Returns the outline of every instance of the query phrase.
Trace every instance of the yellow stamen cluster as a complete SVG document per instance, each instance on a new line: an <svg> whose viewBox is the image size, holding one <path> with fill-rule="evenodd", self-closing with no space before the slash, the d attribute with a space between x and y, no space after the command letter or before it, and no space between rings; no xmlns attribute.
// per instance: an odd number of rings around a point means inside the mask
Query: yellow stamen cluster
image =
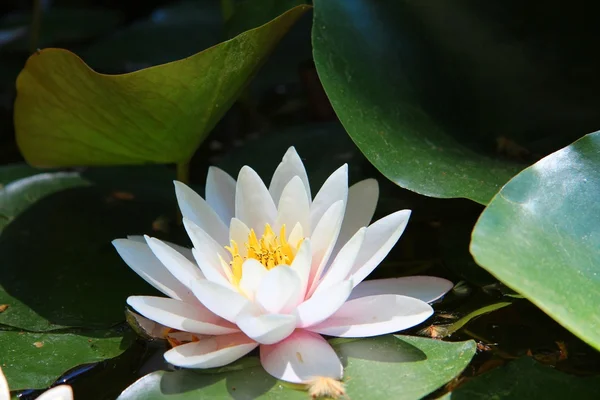
<svg viewBox="0 0 600 400"><path fill-rule="evenodd" d="M286 240L285 224L281 229L279 236L276 236L269 224L266 224L264 233L259 240L254 230L251 230L248 236L248 240L245 244L247 252L246 258L240 255L238 244L232 240L231 245L224 247L232 254L232 260L230 264L232 275L233 283L237 285L241 279L242 273L242 264L247 259L256 259L269 270L279 265L290 265L295 257L294 250Z"/></svg>

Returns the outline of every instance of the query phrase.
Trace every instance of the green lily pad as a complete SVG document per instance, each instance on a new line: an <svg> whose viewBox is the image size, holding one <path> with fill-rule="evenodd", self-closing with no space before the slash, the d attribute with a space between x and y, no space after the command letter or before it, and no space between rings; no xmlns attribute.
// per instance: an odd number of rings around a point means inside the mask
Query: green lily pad
<svg viewBox="0 0 600 400"><path fill-rule="evenodd" d="M600 204L597 197L600 192L600 131L586 136L569 146L546 157L513 178L494 198L482 214L473 231L471 250L476 262L508 286L524 296L565 327L595 348L600 349L600 314L597 307L600 302L600 216Z"/></svg>
<svg viewBox="0 0 600 400"><path fill-rule="evenodd" d="M2 257L2 272L0 276L0 304L8 304L8 309L0 314L0 324L32 331L44 331L68 327L106 328L124 320L125 299L132 294L156 292L124 264L110 243L113 239L133 234L149 234L184 243L174 237L181 229L166 234L154 223L159 219L175 221L176 207L171 181L174 174L164 168L132 167L90 170L83 173L73 172L55 172L38 174L16 180L0 188L0 207L5 218L0 218L0 253Z"/></svg>
<svg viewBox="0 0 600 400"><path fill-rule="evenodd" d="M132 335L126 335L122 330L98 330L75 333L38 333L11 331L0 331L0 358L3 370L11 390L34 389L46 388L56 381L62 374L78 365L102 361L122 354L132 344Z"/></svg>
<svg viewBox="0 0 600 400"><path fill-rule="evenodd" d="M455 390L440 399L449 399L458 400L467 399L471 400L482 399L532 399L536 398L551 399L595 399L600 398L600 377L581 377L570 375L560 372L549 366L541 364L529 357L524 357L468 381Z"/></svg>
<svg viewBox="0 0 600 400"><path fill-rule="evenodd" d="M48 49L32 55L17 80L17 95L14 118L17 142L25 158L30 164L38 166L105 165L113 164L175 163L188 161L204 138L233 103L273 48L292 25L310 7L298 6L264 25L185 59L123 75L103 75L95 72L73 53L58 49Z"/></svg>
<svg viewBox="0 0 600 400"><path fill-rule="evenodd" d="M364 399L389 399L391 395L395 399L419 399L435 390L461 373L468 364L475 352L475 343L471 341L453 343L414 337L389 335L359 340L333 339L332 344L345 366L346 390L349 398ZM200 398L223 399L238 398L281 399L306 399L307 394L297 386L278 381L264 371L256 358L248 358L231 366L224 372L209 373L187 370L168 372L161 371L150 374L140 379L121 394L119 400L147 399L151 400L168 399L196 399Z"/></svg>

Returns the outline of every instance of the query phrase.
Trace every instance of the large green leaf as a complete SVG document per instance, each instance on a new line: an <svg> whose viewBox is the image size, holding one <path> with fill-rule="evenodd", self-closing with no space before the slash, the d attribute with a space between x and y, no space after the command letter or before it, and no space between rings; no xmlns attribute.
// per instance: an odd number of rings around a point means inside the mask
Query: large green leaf
<svg viewBox="0 0 600 400"><path fill-rule="evenodd" d="M533 399L537 398L550 399L595 399L600 398L600 377L581 377L570 375L560 372L549 366L543 365L528 357L524 357L471 380L441 399L463 400L492 399L498 400L509 399Z"/></svg>
<svg viewBox="0 0 600 400"><path fill-rule="evenodd" d="M332 344L345 365L346 389L349 398L362 399L389 399L391 395L395 399L419 399L435 390L461 373L469 362L475 351L475 343L471 341L452 343L414 337L388 335L379 337L357 340L333 340ZM182 400L204 398L219 399L242 398L281 399L305 399L307 394L287 384L275 380L264 371L256 358L246 358L240 362L225 368L225 372L201 373L196 371L156 372L144 377L122 393L118 400L146 399L150 400L169 399L178 399Z"/></svg>
<svg viewBox="0 0 600 400"><path fill-rule="evenodd" d="M188 161L204 138L231 105L282 36L309 7L299 5L265 25L185 59L123 75L104 75L94 72L75 55L65 50L47 49L31 56L17 80L17 97L15 105L15 126L18 145L29 164L41 166L136 164L148 162L167 163Z"/></svg>
<svg viewBox="0 0 600 400"><path fill-rule="evenodd" d="M32 389L39 389L48 387L62 374L72 368L82 364L97 362L118 356L126 350L132 342L132 337L124 334L123 330L97 330L77 333L36 333L12 331L0 331L0 359L11 390Z"/></svg>
<svg viewBox="0 0 600 400"><path fill-rule="evenodd" d="M0 314L0 323L32 331L42 331L74 326L105 328L124 320L123 309L128 295L152 292L151 288L125 265L111 246L111 240L131 234L150 234L165 237L164 233L153 229L153 222L164 216L175 219L176 206L171 181L173 173L165 168L131 167L89 170L84 173L70 172L40 173L16 180L0 189L0 206L3 216L0 220L0 253L2 257L0 280L0 304L8 304L8 309Z"/></svg>
<svg viewBox="0 0 600 400"><path fill-rule="evenodd" d="M494 198L481 216L474 229L471 245L471 252L478 263L507 285L523 295L564 326L593 346L600 350L600 313L597 308L600 301L600 208L598 197L600 190L600 131L588 135L569 146L548 156L522 172L510 181Z"/></svg>

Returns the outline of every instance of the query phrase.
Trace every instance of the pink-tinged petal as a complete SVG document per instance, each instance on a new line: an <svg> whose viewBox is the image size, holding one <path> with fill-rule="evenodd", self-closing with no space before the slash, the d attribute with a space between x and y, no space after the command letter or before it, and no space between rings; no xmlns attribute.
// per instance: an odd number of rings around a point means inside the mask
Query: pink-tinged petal
<svg viewBox="0 0 600 400"><path fill-rule="evenodd" d="M348 300L369 296L387 294L393 294L416 298L427 303L431 303L437 300L447 293L453 286L452 282L442 278L427 276L409 276L411 277L393 278L364 281L357 285L353 290Z"/></svg>
<svg viewBox="0 0 600 400"><path fill-rule="evenodd" d="M379 295L364 297L347 301L340 309L329 318L320 324L307 328L311 331L327 335L341 337L367 337L381 335L398 331L412 327L424 321L432 315L433 309L426 302L410 297L395 295Z"/></svg>
<svg viewBox="0 0 600 400"><path fill-rule="evenodd" d="M328 289L315 294L310 298L296 308L296 315L298 319L297 326L302 328L311 326L320 323L328 318L343 306L351 292L353 286L351 281L343 281L332 286Z"/></svg>
<svg viewBox="0 0 600 400"><path fill-rule="evenodd" d="M339 358L331 346L320 335L302 330L296 330L293 334L281 342L271 345L260 345L260 359L264 369L275 378L294 383L305 383L317 377L328 377L340 380L343 376L343 367Z"/></svg>
<svg viewBox="0 0 600 400"><path fill-rule="evenodd" d="M296 327L296 316L287 314L266 314L260 315L256 312L251 312L242 311L236 320L238 327L249 337L259 343L264 344L271 344L276 343L286 338L293 332Z"/></svg>
<svg viewBox="0 0 600 400"><path fill-rule="evenodd" d="M229 235L230 241L234 241L238 245L239 253L244 258L247 254L247 249L244 244L248 241L250 230L242 221L236 218L232 218L230 225L230 231Z"/></svg>
<svg viewBox="0 0 600 400"><path fill-rule="evenodd" d="M74 399L72 388L68 385L63 384L52 388L46 391L36 398L38 400L73 400ZM5 398L8 400L9 397Z"/></svg>
<svg viewBox="0 0 600 400"><path fill-rule="evenodd" d="M268 271L262 279L255 295L255 302L264 310L268 313L276 314L281 313L288 313L297 305L299 300L301 287L301 281L296 272L286 265L280 265Z"/></svg>
<svg viewBox="0 0 600 400"><path fill-rule="evenodd" d="M128 304L143 316L160 324L178 330L206 335L219 335L231 333L239 331L235 326L212 313L206 308L197 302L193 304L187 303L173 299L149 296L132 296L127 299Z"/></svg>
<svg viewBox="0 0 600 400"><path fill-rule="evenodd" d="M234 323L239 313L245 308L253 305L242 295L238 291L233 291L218 284L207 280L198 280L192 284L192 288L193 292L199 301L208 309L215 314L229 321Z"/></svg>
<svg viewBox="0 0 600 400"><path fill-rule="evenodd" d="M411 212L410 210L401 210L385 217L379 220L367 228L366 236L354 266L350 274L355 286L363 280L373 271L386 256L399 239L403 232L408 222Z"/></svg>
<svg viewBox="0 0 600 400"><path fill-rule="evenodd" d="M339 252L329 268L326 271L315 291L317 293L322 290L326 290L333 285L338 283L346 279L354 264L365 237L366 232L366 228L361 228L356 233Z"/></svg>
<svg viewBox="0 0 600 400"><path fill-rule="evenodd" d="M311 192L306 170L301 160L294 147L290 147L283 157L282 161L278 166L274 173L269 187L269 191L276 205L278 203L286 185L296 176L300 178L304 186L308 201L310 202L311 198Z"/></svg>
<svg viewBox="0 0 600 400"><path fill-rule="evenodd" d="M216 336L209 338L205 338L197 342L193 342L175 347L164 354L165 360L173 365L186 368L212 368L224 366L233 362L247 354L259 345L247 337L242 333L234 333L227 335Z"/></svg>
<svg viewBox="0 0 600 400"><path fill-rule="evenodd" d="M321 276L323 270L328 261L336 241L340 229L344 211L344 201L338 201L331 206L323 216L315 228L311 237L312 251L312 259L311 272L309 276L308 297L312 294L316 288Z"/></svg>
<svg viewBox="0 0 600 400"><path fill-rule="evenodd" d="M190 290L174 277L160 261L159 261L146 243L142 243L136 240L124 239L116 239L111 242L121 257L130 268L151 285L164 294L174 299L181 300L187 300L195 298Z"/></svg>
<svg viewBox="0 0 600 400"><path fill-rule="evenodd" d="M256 293L262 280L268 272L265 266L256 260L254 259L247 259L242 266L242 276L239 284L239 288L249 300L254 301Z"/></svg>
<svg viewBox="0 0 600 400"><path fill-rule="evenodd" d="M7 381L2 371L2 369L0 366L0 400L10 400L10 392Z"/></svg>
<svg viewBox="0 0 600 400"><path fill-rule="evenodd" d="M214 240L223 245L228 244L228 229L224 222L219 217L213 209L208 205L204 199L193 190L186 185L178 181L174 181L177 200L182 214L186 218L191 221L210 235Z"/></svg>
<svg viewBox="0 0 600 400"><path fill-rule="evenodd" d="M190 248L185 247L166 241L162 242L166 244L171 247L179 253L186 257L190 261L195 264L195 260L193 256ZM127 235L127 239L145 244L146 244L146 238L142 235Z"/></svg>
<svg viewBox="0 0 600 400"><path fill-rule="evenodd" d="M277 216L277 210L274 202L269 192L261 179L255 171L248 166L244 166L240 171L238 178L236 190L235 209L235 216L247 225L250 229L254 229L259 238L264 233L265 224L273 225Z"/></svg>
<svg viewBox="0 0 600 400"><path fill-rule="evenodd" d="M344 218L338 239L333 251L333 256L337 255L340 250L360 228L367 227L370 223L376 209L379 193L378 182L374 179L366 179L351 186L348 191L348 198Z"/></svg>
<svg viewBox="0 0 600 400"><path fill-rule="evenodd" d="M278 232L284 224L287 229L292 229L298 223L302 226L304 231L309 231L310 227L310 206L304 185L299 177L295 175L285 187L278 203L278 213L275 225L275 231Z"/></svg>
<svg viewBox="0 0 600 400"><path fill-rule="evenodd" d="M200 279L205 279L199 268L196 264L191 262L185 257L179 253L174 249L158 239L145 236L148 245L154 254L177 280L189 288L191 284L191 282Z"/></svg>
<svg viewBox="0 0 600 400"><path fill-rule="evenodd" d="M315 197L310 209L310 222L311 236L322 217L330 208L334 204L339 201L343 201L344 205L347 201L348 191L348 167L346 163L344 165L331 174L325 182Z"/></svg>
<svg viewBox="0 0 600 400"><path fill-rule="evenodd" d="M299 294L299 301L304 300L308 287L308 283L312 260L312 255L310 239L305 239L300 246L290 267L290 269L296 273L300 281Z"/></svg>
<svg viewBox="0 0 600 400"><path fill-rule="evenodd" d="M205 191L206 202L215 212L223 222L225 225L229 225L231 218L233 218L235 211L235 201L236 181L228 174L224 171L216 167L210 166L208 172Z"/></svg>

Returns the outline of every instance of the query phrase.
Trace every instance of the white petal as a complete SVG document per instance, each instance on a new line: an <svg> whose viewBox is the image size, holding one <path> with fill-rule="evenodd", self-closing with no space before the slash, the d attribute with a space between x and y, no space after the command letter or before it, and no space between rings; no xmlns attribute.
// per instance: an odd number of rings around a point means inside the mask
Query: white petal
<svg viewBox="0 0 600 400"><path fill-rule="evenodd" d="M191 249L186 247L175 244L167 241L162 242L166 244L171 247L179 253L186 257L190 261L195 264L195 260L192 254ZM127 239L145 244L146 244L146 238L142 235L127 235Z"/></svg>
<svg viewBox="0 0 600 400"><path fill-rule="evenodd" d="M261 281L255 296L255 302L267 312L272 314L287 313L294 309L299 299L301 284L300 276L287 265L280 265L268 271Z"/></svg>
<svg viewBox="0 0 600 400"><path fill-rule="evenodd" d="M278 213L275 228L277 233L284 224L287 229L293 229L298 222L302 226L304 231L310 231L310 206L304 185L299 177L295 175L285 187L278 203Z"/></svg>
<svg viewBox="0 0 600 400"><path fill-rule="evenodd" d="M205 190L206 202L215 212L226 226L230 223L231 218L233 218L235 210L235 201L236 181L228 174L224 171L216 167L210 166L208 172Z"/></svg>
<svg viewBox="0 0 600 400"><path fill-rule="evenodd" d="M300 246L290 267L291 270L295 272L298 276L300 280L299 297L300 301L304 299L307 291L308 285L309 276L311 268L312 258L312 253L311 248L310 239L305 239Z"/></svg>
<svg viewBox="0 0 600 400"><path fill-rule="evenodd" d="M191 284L191 282L200 279L204 279L204 277L197 265L191 262L185 257L169 246L158 239L145 236L148 245L154 254L163 264L176 279L189 288Z"/></svg>
<svg viewBox="0 0 600 400"><path fill-rule="evenodd" d="M39 396L36 400L73 400L73 393L72 388L68 385L63 384L52 388L46 391ZM9 397L5 398L8 400Z"/></svg>
<svg viewBox="0 0 600 400"><path fill-rule="evenodd" d="M331 206L323 216L317 225L311 237L312 259L311 272L309 278L309 284L308 295L310 296L316 288L324 268L328 261L336 241L341 226L344 210L344 201L338 201Z"/></svg>
<svg viewBox="0 0 600 400"><path fill-rule="evenodd" d="M302 227L298 222L289 233L288 236L287 240L290 244L291 245L296 248L297 247L299 242L304 239L304 231Z"/></svg>
<svg viewBox="0 0 600 400"><path fill-rule="evenodd" d="M175 347L164 354L165 360L174 365L187 368L211 368L220 367L229 364L245 355L259 345L241 333L233 333L235 334L217 336L203 339L197 342L193 342Z"/></svg>
<svg viewBox="0 0 600 400"><path fill-rule="evenodd" d="M381 335L406 329L414 326L424 321L432 315L433 309L427 303L414 298L396 295L379 295L360 298L348 301L332 316L320 324L310 327L309 330L323 334L340 337L367 337Z"/></svg>
<svg viewBox="0 0 600 400"><path fill-rule="evenodd" d="M0 369L0 400L10 400L10 392L7 381L4 375L1 366Z"/></svg>
<svg viewBox="0 0 600 400"><path fill-rule="evenodd" d="M366 228L361 228L356 233L339 252L335 259L324 275L315 292L316 293L322 290L326 290L331 286L340 282L346 279L354 264L366 234Z"/></svg>
<svg viewBox="0 0 600 400"><path fill-rule="evenodd" d="M182 331L207 335L219 335L231 333L238 331L235 326L215 315L199 303L191 304L172 299L166 298L147 296L130 296L127 300L128 304L143 316L160 324Z"/></svg>
<svg viewBox="0 0 600 400"><path fill-rule="evenodd" d="M411 277L393 278L363 281L352 290L349 300L367 296L386 294L393 294L416 298L427 303L431 303L439 299L450 290L453 286L452 282L442 278L427 276L409 276Z"/></svg>
<svg viewBox="0 0 600 400"><path fill-rule="evenodd" d="M214 240L223 245L228 244L228 231L227 227L212 208L208 205L204 199L193 190L186 185L178 181L174 181L177 199L182 215L189 220L201 228L211 236Z"/></svg>
<svg viewBox="0 0 600 400"><path fill-rule="evenodd" d="M328 289L315 294L310 298L296 308L296 315L298 319L297 327L308 327L320 323L328 318L343 306L351 292L353 286L351 281L344 281L332 286Z"/></svg>
<svg viewBox="0 0 600 400"><path fill-rule="evenodd" d="M250 305L253 306L246 298L237 291L233 291L213 282L206 280L200 280L192 283L192 288L193 292L201 303L207 308L215 314L231 322L235 322L237 316L244 308Z"/></svg>
<svg viewBox="0 0 600 400"><path fill-rule="evenodd" d="M374 179L366 179L351 186L348 191L348 198L344 218L338 239L333 251L333 256L337 255L339 251L358 230L363 227L367 227L370 223L375 211L379 195L379 191L378 182Z"/></svg>
<svg viewBox="0 0 600 400"><path fill-rule="evenodd" d="M238 317L236 321L239 328L250 338L262 344L271 344L276 343L286 338L293 332L296 327L296 319L295 315L269 314L258 315L252 312L242 312Z"/></svg>
<svg viewBox="0 0 600 400"><path fill-rule="evenodd" d="M250 230L242 221L236 218L232 218L230 225L230 231L229 235L230 241L234 241L238 246L240 255L244 258L247 254L247 250L244 244L248 241Z"/></svg>
<svg viewBox="0 0 600 400"><path fill-rule="evenodd" d="M231 290L234 290L234 286L230 283L230 279L224 272L224 268L229 268L229 265L221 266L221 260L219 260L219 265L213 265L214 261L209 259L211 258L206 256L206 253L202 253L195 248L193 248L192 251L202 272L206 279L212 282L216 283L225 287Z"/></svg>
<svg viewBox="0 0 600 400"><path fill-rule="evenodd" d="M254 301L255 295L261 282L268 271L264 265L254 259L247 259L242 266L242 276L239 285L240 289L249 300Z"/></svg>
<svg viewBox="0 0 600 400"><path fill-rule="evenodd" d="M158 290L168 296L175 299L181 300L185 300L194 298L190 290L177 280L157 258L146 243L141 243L136 240L122 239L117 239L112 241L113 245L126 264L141 277Z"/></svg>
<svg viewBox="0 0 600 400"><path fill-rule="evenodd" d="M240 171L238 178L236 190L235 216L246 224L250 229L254 229L257 235L261 236L267 223L273 225L277 216L277 209L269 192L261 179L255 171L248 166L244 166Z"/></svg>
<svg viewBox="0 0 600 400"><path fill-rule="evenodd" d="M305 192L309 201L311 200L311 192L306 170L301 160L294 147L290 147L283 157L282 161L278 166L273 176L269 187L269 191L276 205L277 204L285 187L293 177L298 176L301 180L305 188Z"/></svg>
<svg viewBox="0 0 600 400"><path fill-rule="evenodd" d="M315 197L310 210L310 228L312 233L323 216L332 205L341 200L346 204L348 192L348 168L347 164L345 164L329 176Z"/></svg>
<svg viewBox="0 0 600 400"><path fill-rule="evenodd" d="M297 330L283 341L273 345L264 345L260 347L260 359L264 369L275 378L294 383L305 383L317 377L329 377L335 379L341 379L343 375L343 367L339 358L331 346L319 335L301 330Z"/></svg>
<svg viewBox="0 0 600 400"><path fill-rule="evenodd" d="M401 236L408 222L411 212L410 210L401 210L385 217L379 220L367 228L366 236L354 266L350 274L355 285L356 285L366 278L379 264L386 256Z"/></svg>

